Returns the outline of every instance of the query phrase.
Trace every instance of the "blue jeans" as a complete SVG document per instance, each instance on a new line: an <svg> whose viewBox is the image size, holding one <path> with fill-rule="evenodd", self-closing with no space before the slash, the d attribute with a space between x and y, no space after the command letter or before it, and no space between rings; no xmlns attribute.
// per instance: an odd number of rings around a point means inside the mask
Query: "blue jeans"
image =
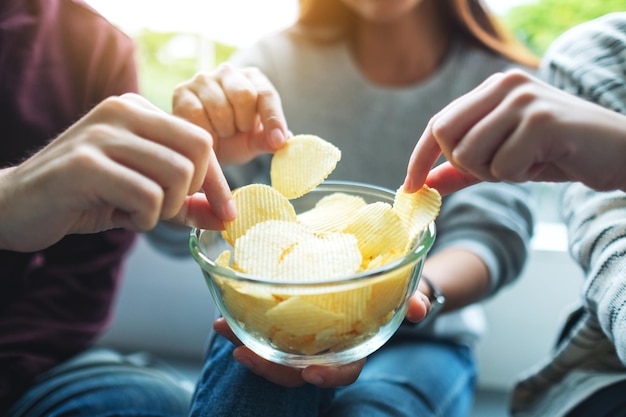
<svg viewBox="0 0 626 417"><path fill-rule="evenodd" d="M275 417L279 416L300 417L390 417L403 416L420 417L429 416L464 417L470 415L474 395L476 366L469 348L462 345L429 339L409 338L395 338L369 357L358 380L352 385L335 389L321 389L309 384L296 388L287 388L271 383L249 371L234 360L232 356L233 347L224 337L216 336L213 342L192 402L191 416L233 417Z"/></svg>
<svg viewBox="0 0 626 417"><path fill-rule="evenodd" d="M144 355L135 355L123 356L113 351L102 349L94 349L85 352L41 375L29 390L14 404L5 417L53 417L57 416L96 417L130 416L137 417L181 417L187 415L193 388L182 379L173 374L161 364Z"/></svg>

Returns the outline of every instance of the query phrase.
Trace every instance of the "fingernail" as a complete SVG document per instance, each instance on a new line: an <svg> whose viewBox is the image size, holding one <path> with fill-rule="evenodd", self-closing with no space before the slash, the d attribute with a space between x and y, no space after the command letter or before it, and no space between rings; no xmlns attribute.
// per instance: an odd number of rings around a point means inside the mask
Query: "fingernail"
<svg viewBox="0 0 626 417"><path fill-rule="evenodd" d="M413 190L413 186L411 177L407 176L404 181L404 185L403 186L405 191L410 192Z"/></svg>
<svg viewBox="0 0 626 417"><path fill-rule="evenodd" d="M236 206L233 200L229 199L225 205L224 209L225 219L225 220L229 221L234 219L237 215L237 211Z"/></svg>
<svg viewBox="0 0 626 417"><path fill-rule="evenodd" d="M270 132L270 136L269 139L270 143L274 148L278 148L282 146L283 145L285 141L285 137L283 133L280 129L276 128Z"/></svg>
<svg viewBox="0 0 626 417"><path fill-rule="evenodd" d="M240 352L236 349L233 353L234 359L240 364L246 368L250 370L254 370L254 362L249 359L245 354L237 354Z"/></svg>
<svg viewBox="0 0 626 417"><path fill-rule="evenodd" d="M307 375L306 378L303 378L309 383L318 386L324 383L324 379L320 376L316 374L312 374L314 375Z"/></svg>
<svg viewBox="0 0 626 417"><path fill-rule="evenodd" d="M242 358L237 358L237 362L247 369L252 370L254 366L252 362L248 360L249 359L244 357Z"/></svg>

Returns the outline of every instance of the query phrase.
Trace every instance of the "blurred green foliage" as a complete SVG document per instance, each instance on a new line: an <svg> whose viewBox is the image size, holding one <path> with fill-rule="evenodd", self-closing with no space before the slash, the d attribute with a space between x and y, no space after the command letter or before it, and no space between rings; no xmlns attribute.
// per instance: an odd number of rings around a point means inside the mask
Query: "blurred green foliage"
<svg viewBox="0 0 626 417"><path fill-rule="evenodd" d="M210 70L215 66L229 58L236 48L219 43L214 43L214 56L210 57L209 67L202 68L200 48L208 48L207 40L196 34L166 33L143 30L135 39L138 52L138 65L140 81L140 88L143 95L154 104L165 111L171 112L172 93L177 84L189 79L200 70ZM177 42L186 44L182 55L175 51Z"/></svg>
<svg viewBox="0 0 626 417"><path fill-rule="evenodd" d="M591 20L611 12L626 11L626 0L538 0L533 2L515 7L508 12L503 18L504 22L512 28L517 36L529 46L537 55L542 55L553 40L566 30L580 23Z"/></svg>

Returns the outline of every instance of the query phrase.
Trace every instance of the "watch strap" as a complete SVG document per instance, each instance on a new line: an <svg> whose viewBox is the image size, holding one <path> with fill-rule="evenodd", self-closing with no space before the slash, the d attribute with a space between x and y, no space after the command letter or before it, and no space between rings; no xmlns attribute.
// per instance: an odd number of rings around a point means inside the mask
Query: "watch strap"
<svg viewBox="0 0 626 417"><path fill-rule="evenodd" d="M429 298L430 304L430 309L428 313L425 318L418 323L421 326L425 326L431 323L436 317L445 304L445 297L439 288L426 276L422 275L420 279L430 288L430 294Z"/></svg>

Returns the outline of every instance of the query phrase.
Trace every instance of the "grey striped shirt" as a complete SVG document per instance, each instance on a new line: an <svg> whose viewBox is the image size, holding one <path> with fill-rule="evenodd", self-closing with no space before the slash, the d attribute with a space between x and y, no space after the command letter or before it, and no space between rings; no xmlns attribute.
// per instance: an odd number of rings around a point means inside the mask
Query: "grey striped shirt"
<svg viewBox="0 0 626 417"><path fill-rule="evenodd" d="M569 247L572 257L578 262L585 274L580 307L570 316L569 325L550 358L522 378L515 387L512 399L512 412L514 416L561 416L597 390L617 381L626 379L626 194L620 191L610 192L596 192L578 183L566 184L563 193L562 206L563 217L568 227ZM564 90L619 112L626 114L626 13L613 13L571 29L560 37L546 53L540 73L543 79Z"/></svg>

